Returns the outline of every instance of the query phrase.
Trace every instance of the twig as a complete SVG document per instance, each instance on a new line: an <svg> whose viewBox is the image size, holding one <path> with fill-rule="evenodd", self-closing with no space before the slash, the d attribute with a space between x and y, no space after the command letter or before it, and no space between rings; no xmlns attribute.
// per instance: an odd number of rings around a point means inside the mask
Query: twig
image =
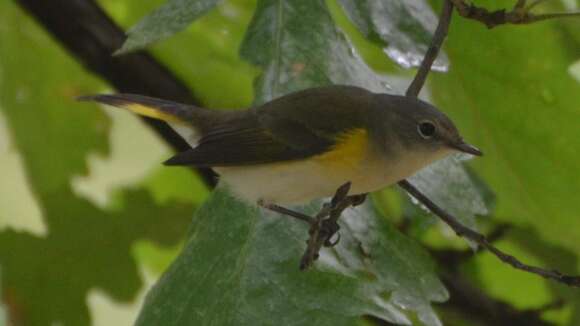
<svg viewBox="0 0 580 326"><path fill-rule="evenodd" d="M440 15L439 22L430 45L413 80L408 88L406 92L406 96L413 97L417 97L426 80L429 71L439 52L443 42L447 34L453 11L453 4L448 0L444 2L443 8Z"/></svg>
<svg viewBox="0 0 580 326"><path fill-rule="evenodd" d="M501 260L506 263L517 269L536 274L545 278L554 280L567 285L576 287L580 287L580 276L565 275L556 270L549 270L542 268L525 264L513 256L505 253L494 246L489 241L485 236L475 231L464 226L453 216L442 209L423 194L414 186L406 180L399 182L399 186L408 192L412 196L429 209L432 213L436 215L452 228L457 235L471 240L489 251Z"/></svg>
<svg viewBox="0 0 580 326"><path fill-rule="evenodd" d="M507 11L504 9L490 11L486 8L478 7L472 4L468 4L463 0L451 0L459 13L462 17L475 20L480 22L487 26L490 29L501 25L512 24L530 24L536 22L550 19L572 17L580 17L580 12L565 12L542 14L537 15L530 12L535 6L544 1L545 0L537 0L526 6L526 0L519 0L511 11Z"/></svg>

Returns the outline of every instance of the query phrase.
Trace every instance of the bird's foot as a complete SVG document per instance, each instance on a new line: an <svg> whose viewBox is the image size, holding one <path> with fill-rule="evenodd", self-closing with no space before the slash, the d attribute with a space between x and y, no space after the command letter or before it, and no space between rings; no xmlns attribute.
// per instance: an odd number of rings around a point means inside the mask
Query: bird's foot
<svg viewBox="0 0 580 326"><path fill-rule="evenodd" d="M304 270L311 266L314 261L318 259L320 250L322 246L329 247L333 247L339 243L340 237L338 220L344 211L349 207L357 206L363 203L366 198L366 194L361 195L347 196L351 186L351 182L347 182L338 188L330 202L323 205L322 209L317 215L315 219L316 222L311 225L309 232L310 236L307 242L307 247L300 264L300 269ZM336 240L332 240L335 235L337 235Z"/></svg>
<svg viewBox="0 0 580 326"><path fill-rule="evenodd" d="M346 208L361 205L366 200L366 194L347 196L351 186L351 182L347 182L338 188L330 202L324 204L318 214L314 217L273 204L266 203L262 201L258 201L258 205L268 209L300 220L309 224L309 237L306 250L302 257L300 264L300 269L304 270L311 266L314 261L318 259L320 250L322 246L329 247L333 247L339 243L340 239L338 220ZM336 236L336 240L332 240Z"/></svg>

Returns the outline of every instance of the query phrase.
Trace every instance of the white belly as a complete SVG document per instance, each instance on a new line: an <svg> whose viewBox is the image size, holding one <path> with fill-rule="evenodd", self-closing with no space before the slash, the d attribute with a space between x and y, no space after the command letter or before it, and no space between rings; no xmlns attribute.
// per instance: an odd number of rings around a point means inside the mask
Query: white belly
<svg viewBox="0 0 580 326"><path fill-rule="evenodd" d="M216 172L220 174L222 181L239 197L252 203L262 200L270 203L285 204L304 204L316 199L333 196L338 187L349 181L352 183L350 194L360 194L375 191L395 183L413 174L418 170L443 155L427 155L418 153L400 157L396 160L376 159L365 159L355 166L348 169L330 169L319 162L310 160L240 167L225 167L215 168Z"/></svg>

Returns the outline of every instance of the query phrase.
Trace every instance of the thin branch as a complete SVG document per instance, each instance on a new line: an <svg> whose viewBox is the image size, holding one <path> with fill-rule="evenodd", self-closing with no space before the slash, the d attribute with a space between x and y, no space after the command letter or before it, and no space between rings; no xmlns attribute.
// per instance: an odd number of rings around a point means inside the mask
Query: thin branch
<svg viewBox="0 0 580 326"><path fill-rule="evenodd" d="M87 69L106 81L120 92L135 93L168 99L183 103L199 105L198 101L194 98L186 85L174 75L164 66L147 53L140 52L122 56L112 57L112 53L121 46L125 38L123 30L112 21L93 0L19 0L15 2L45 27L48 32L78 61ZM186 142L164 122L147 118L143 120L151 127L175 150L179 152L190 148ZM195 169L210 188L216 184L213 172L209 169Z"/></svg>
<svg viewBox="0 0 580 326"><path fill-rule="evenodd" d="M493 254L505 263L506 263L517 269L531 273L571 286L580 287L580 276L565 275L556 270L550 270L525 264L513 256L506 253L497 248L483 235L462 225L456 218L442 209L423 194L407 180L399 181L399 186L405 190L427 208L452 228L457 235L473 241Z"/></svg>
<svg viewBox="0 0 580 326"><path fill-rule="evenodd" d="M430 45L414 78L406 92L406 96L413 97L417 97L424 84L433 63L437 57L443 42L447 34L453 11L453 5L450 0L445 0L440 16L438 25Z"/></svg>
<svg viewBox="0 0 580 326"><path fill-rule="evenodd" d="M470 249L459 250L453 249L435 249L429 248L430 253L447 271L456 271L460 269L461 264L472 258L480 252L475 252ZM504 237L506 233L512 226L508 224L499 224L486 236L489 242L493 244Z"/></svg>
<svg viewBox="0 0 580 326"><path fill-rule="evenodd" d="M453 229L457 235L464 237L473 241L488 250L502 261L518 269L539 275L545 278L555 280L561 283L573 286L580 287L580 276L575 276L565 275L555 270L548 270L538 267L528 265L523 263L513 256L505 253L493 246L485 236L462 225L455 217L448 213L438 206L409 182L406 180L402 180L397 184L424 205ZM407 96L416 97L423 85L433 62L437 55L446 35L451 17L451 12L454 4L464 5L463 1L455 0L446 0L441 15L437 29L429 49L422 63L418 73L406 92ZM462 8L456 8L461 12Z"/></svg>

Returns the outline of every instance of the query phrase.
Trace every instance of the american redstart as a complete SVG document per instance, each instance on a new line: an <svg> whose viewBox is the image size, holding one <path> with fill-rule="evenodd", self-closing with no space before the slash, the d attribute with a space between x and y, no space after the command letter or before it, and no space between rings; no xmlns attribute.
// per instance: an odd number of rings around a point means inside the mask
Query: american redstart
<svg viewBox="0 0 580 326"><path fill-rule="evenodd" d="M80 98L127 109L138 114L166 121L191 145L191 149L178 154L164 163L168 165L181 165L213 168L236 195L253 203L298 204L333 195L338 187L350 181L352 194L363 194L378 190L408 177L434 161L457 151L479 156L482 152L464 141L453 123L447 116L428 103L409 97L373 93L358 87L336 85L304 90L280 97L262 105L243 110L213 110L133 94L97 95Z"/></svg>

